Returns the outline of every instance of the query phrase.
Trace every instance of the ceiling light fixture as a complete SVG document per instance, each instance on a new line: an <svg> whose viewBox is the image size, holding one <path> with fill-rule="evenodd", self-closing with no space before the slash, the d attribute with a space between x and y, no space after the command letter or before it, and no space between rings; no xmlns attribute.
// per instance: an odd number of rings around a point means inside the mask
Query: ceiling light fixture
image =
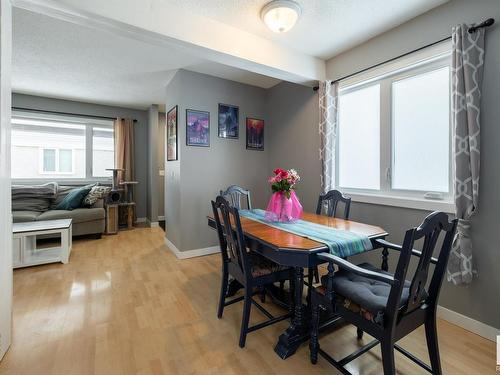
<svg viewBox="0 0 500 375"><path fill-rule="evenodd" d="M301 13L301 8L296 2L289 0L273 0L265 5L262 9L261 13L261 17L263 21L273 32L282 33L289 31L296 23Z"/></svg>

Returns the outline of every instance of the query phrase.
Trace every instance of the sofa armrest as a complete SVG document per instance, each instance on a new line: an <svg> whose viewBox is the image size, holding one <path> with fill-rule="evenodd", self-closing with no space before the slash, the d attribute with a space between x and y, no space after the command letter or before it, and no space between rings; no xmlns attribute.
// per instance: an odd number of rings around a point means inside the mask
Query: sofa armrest
<svg viewBox="0 0 500 375"><path fill-rule="evenodd" d="M98 199L95 204L90 207L92 208L104 208L104 199Z"/></svg>

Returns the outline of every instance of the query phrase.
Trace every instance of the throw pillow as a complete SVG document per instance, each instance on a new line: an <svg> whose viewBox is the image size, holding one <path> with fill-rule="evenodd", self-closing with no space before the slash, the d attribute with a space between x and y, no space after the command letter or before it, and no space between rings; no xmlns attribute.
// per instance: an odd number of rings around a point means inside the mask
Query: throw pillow
<svg viewBox="0 0 500 375"><path fill-rule="evenodd" d="M82 202L86 195L90 192L91 188L81 187L83 188L79 188L71 190L66 196L55 208L57 210L72 210L81 207Z"/></svg>
<svg viewBox="0 0 500 375"><path fill-rule="evenodd" d="M86 206L91 206L95 204L99 199L104 199L111 190L111 188L107 186L94 186L87 195L84 199L83 204Z"/></svg>

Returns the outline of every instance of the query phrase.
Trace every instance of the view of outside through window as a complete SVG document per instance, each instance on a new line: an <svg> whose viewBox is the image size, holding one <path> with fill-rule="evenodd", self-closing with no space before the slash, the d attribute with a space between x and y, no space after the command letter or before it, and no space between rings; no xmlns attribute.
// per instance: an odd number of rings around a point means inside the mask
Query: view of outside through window
<svg viewBox="0 0 500 375"><path fill-rule="evenodd" d="M92 177L111 177L113 172L105 170L107 168L113 168L114 164L114 143L113 130L112 128L98 127L93 127L92 136Z"/></svg>
<svg viewBox="0 0 500 375"><path fill-rule="evenodd" d="M341 95L339 101L339 186L345 187L367 189L380 189L380 85L377 84Z"/></svg>
<svg viewBox="0 0 500 375"><path fill-rule="evenodd" d="M450 107L449 78L450 74L448 66L440 69L397 81L392 84L394 148L393 153L393 178L392 183L394 189L446 192L449 192L449 148L450 136L449 117Z"/></svg>
<svg viewBox="0 0 500 375"><path fill-rule="evenodd" d="M18 117L13 116L12 122L11 175L13 179L79 179L95 177L107 177L112 175L104 169L114 167L114 151L113 128L104 126L32 118ZM87 149L87 135L92 137L92 150ZM92 176L87 176L87 162L91 163ZM93 155L88 155L91 151Z"/></svg>

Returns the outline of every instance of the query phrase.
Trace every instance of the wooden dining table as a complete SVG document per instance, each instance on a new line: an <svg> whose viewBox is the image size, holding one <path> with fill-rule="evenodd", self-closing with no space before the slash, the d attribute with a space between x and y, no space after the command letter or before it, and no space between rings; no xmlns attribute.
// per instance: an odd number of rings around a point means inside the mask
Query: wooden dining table
<svg viewBox="0 0 500 375"><path fill-rule="evenodd" d="M275 347L275 352L284 359L294 354L297 349L309 336L309 328L307 308L303 303L304 279L304 268L312 268L323 262L316 257L318 253L329 251L328 247L323 243L267 225L261 222L241 216L241 224L248 248L283 266L293 267L294 271L293 306L293 316L287 329L281 334ZM304 212L301 219L307 221L327 226L336 229L344 230L367 236L372 242L375 249L374 240L387 237L388 233L380 227L357 222ZM207 216L209 226L215 229L216 224L213 216Z"/></svg>

